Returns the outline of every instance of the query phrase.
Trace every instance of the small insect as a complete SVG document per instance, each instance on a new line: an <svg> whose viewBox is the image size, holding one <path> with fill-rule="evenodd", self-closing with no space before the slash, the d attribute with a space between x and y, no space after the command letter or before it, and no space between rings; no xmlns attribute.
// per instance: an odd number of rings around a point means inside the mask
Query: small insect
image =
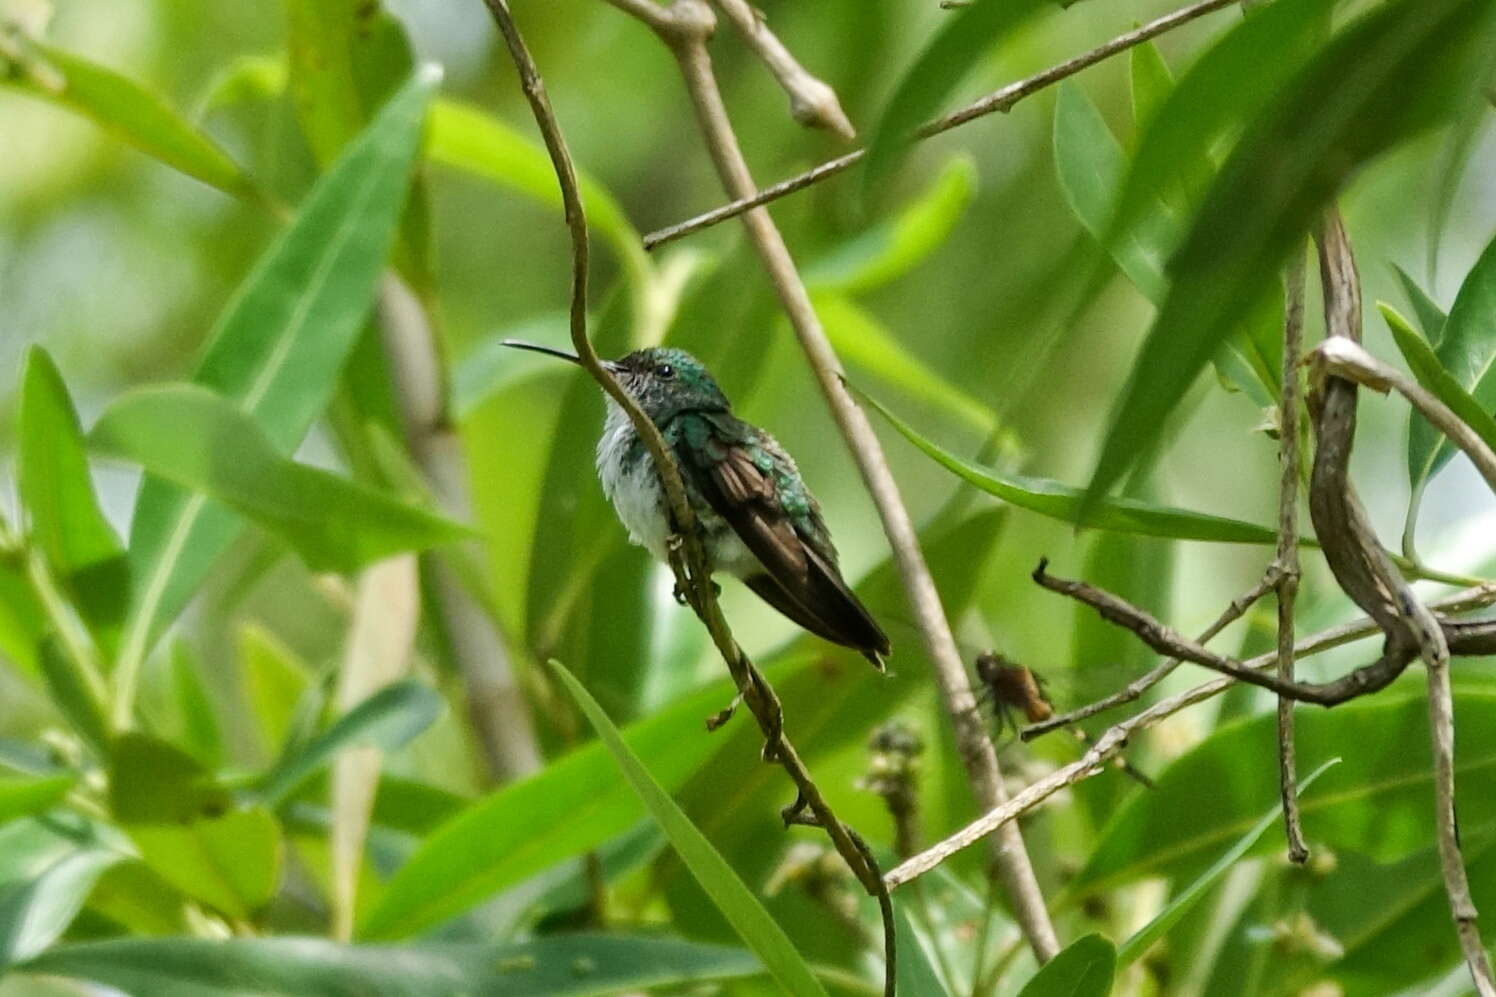
<svg viewBox="0 0 1496 997"><path fill-rule="evenodd" d="M993 651L978 654L975 663L977 676L983 687L982 698L990 698L999 727L1009 727L1016 732L1019 726L1011 714L1018 710L1029 724L1045 721L1053 717L1056 711L1043 689L1042 679L1031 669L1016 663ZM1114 762L1117 767L1144 786L1152 788L1154 784L1151 778L1134 767L1125 758L1118 756ZM1077 740L1088 747L1092 744L1090 737L1077 727L1066 727Z"/></svg>

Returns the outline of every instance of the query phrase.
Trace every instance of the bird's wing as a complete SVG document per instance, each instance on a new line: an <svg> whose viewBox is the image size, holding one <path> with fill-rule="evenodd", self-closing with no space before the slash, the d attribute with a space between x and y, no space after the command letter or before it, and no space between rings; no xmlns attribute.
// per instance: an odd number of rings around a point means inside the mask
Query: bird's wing
<svg viewBox="0 0 1496 997"><path fill-rule="evenodd" d="M677 449L680 462L707 503L725 520L764 567L767 579L747 579L749 586L787 616L814 633L869 654L870 658L889 653L889 641L840 576L834 552L813 508L805 519L806 534L796 527L795 518L783 508L773 474L778 467L779 455L761 442L751 428L726 414L713 417L694 415L695 422L683 426Z"/></svg>

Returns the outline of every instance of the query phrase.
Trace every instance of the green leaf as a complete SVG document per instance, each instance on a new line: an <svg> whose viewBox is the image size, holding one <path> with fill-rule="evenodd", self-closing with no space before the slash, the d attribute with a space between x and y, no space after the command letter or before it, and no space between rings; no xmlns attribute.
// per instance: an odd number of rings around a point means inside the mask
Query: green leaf
<svg viewBox="0 0 1496 997"><path fill-rule="evenodd" d="M948 993L910 922L902 906L895 905L896 947L897 958L896 985L897 992L905 997L947 997Z"/></svg>
<svg viewBox="0 0 1496 997"><path fill-rule="evenodd" d="M1068 81L1060 85L1055 108L1053 138L1056 167L1062 191L1071 210L1092 235L1102 239L1126 165L1126 155L1091 100L1080 87ZM1109 246L1113 258L1141 294L1156 304L1164 298L1166 286L1163 269L1170 239L1145 238L1130 232ZM1161 202L1154 202L1155 217L1166 220L1170 215Z"/></svg>
<svg viewBox="0 0 1496 997"><path fill-rule="evenodd" d="M595 997L626 992L653 992L761 974L763 966L743 949L694 944L666 937L586 934L568 934L517 944L488 945L460 944L391 947L349 946L311 938L237 939L122 939L58 946L26 964L25 971L90 980L128 993L167 997L237 997L249 991L262 997L305 997L309 995L380 997L451 997L455 994L522 994L526 997Z"/></svg>
<svg viewBox="0 0 1496 997"><path fill-rule="evenodd" d="M427 549L467 538L470 531L450 520L358 483L281 457L256 421L222 397L194 385L173 385L130 390L107 408L90 433L89 444L98 455L139 464L149 473L233 509L292 547L313 570L351 572L396 553Z"/></svg>
<svg viewBox="0 0 1496 997"><path fill-rule="evenodd" d="M516 191L553 208L561 208L560 192L548 157L542 146L485 112L465 103L444 99L433 102L426 140L426 156L431 162L460 171ZM607 239L621 261L637 291L642 291L653 266L642 246L642 238L609 191L584 171L579 172L578 181L589 226Z"/></svg>
<svg viewBox="0 0 1496 997"><path fill-rule="evenodd" d="M230 795L199 762L171 744L145 734L130 732L116 738L112 746L109 775L109 807L114 817L124 824L185 822L206 814L220 813L230 804Z"/></svg>
<svg viewBox="0 0 1496 997"><path fill-rule="evenodd" d="M1088 512L1084 511L1082 490L1052 480L999 472L955 455L927 440L878 402L862 392L858 393L916 447L969 483L1014 506L1077 525L1136 534L1177 539L1260 544L1275 544L1277 534L1268 528L1231 519L1152 504L1128 498L1103 498Z"/></svg>
<svg viewBox="0 0 1496 997"><path fill-rule="evenodd" d="M987 51L996 46L1049 2L1045 0L978 0L952 14L899 81L873 132L866 157L865 187L876 190L889 176L909 146L917 127L937 112L943 100Z"/></svg>
<svg viewBox="0 0 1496 997"><path fill-rule="evenodd" d="M976 194L977 176L975 162L968 154L952 157L928 188L900 209L894 217L878 224L807 265L803 276L811 291L833 291L854 294L885 285L907 274L937 250L946 240Z"/></svg>
<svg viewBox="0 0 1496 997"><path fill-rule="evenodd" d="M222 760L224 747L222 733L216 709L209 693L203 683L202 664L192 653L184 641L178 641L173 645L170 657L172 698L181 733L181 742L189 753L202 764L210 768L216 767Z"/></svg>
<svg viewBox="0 0 1496 997"><path fill-rule="evenodd" d="M324 167L331 164L413 69L416 60L401 22L382 9L378 0L293 0L287 3L287 80L297 119L317 162ZM396 250L396 262L418 293L427 294L435 281L431 273L429 209L424 183L419 175L413 179L401 224L402 235Z"/></svg>
<svg viewBox="0 0 1496 997"><path fill-rule="evenodd" d="M1474 404L1485 413L1496 411L1496 337L1496 239L1492 239L1464 280L1438 337L1435 353L1449 380L1471 396ZM1420 418L1411 422L1408 454L1411 484L1415 492L1442 469L1455 454L1455 447L1430 424Z"/></svg>
<svg viewBox="0 0 1496 997"><path fill-rule="evenodd" d="M1378 307L1393 334L1394 340L1420 385L1434 394L1491 447L1496 448L1496 419L1448 373L1434 349L1404 317L1388 304L1378 301ZM1423 423L1422 417L1415 414L1415 424Z"/></svg>
<svg viewBox="0 0 1496 997"><path fill-rule="evenodd" d="M161 99L120 74L75 55L34 42L14 32L7 37L18 41L43 68L43 73L0 72L0 85L7 85L90 118L108 132L175 169L235 196L255 196L255 187L235 162L207 135L182 118Z"/></svg>
<svg viewBox="0 0 1496 997"><path fill-rule="evenodd" d="M1091 506L1120 478L1135 454L1155 437L1172 408L1251 304L1269 293L1286 258L1357 167L1440 122L1469 81L1483 72L1481 46L1493 6L1491 0L1408 0L1375 8L1333 39L1256 117L1211 186L1184 242L1169 263L1172 284L1115 410L1085 501Z"/></svg>
<svg viewBox="0 0 1496 997"><path fill-rule="evenodd" d="M20 778L0 777L0 823L47 810L65 797L67 793L77 782L77 776L72 774L61 774L39 778Z"/></svg>
<svg viewBox="0 0 1496 997"><path fill-rule="evenodd" d="M1136 289L1154 305L1161 305L1168 293L1163 264L1171 248L1177 243L1181 226L1172 208L1156 199L1147 220L1107 244L1107 227L1126 167L1125 153L1084 91L1069 82L1061 85L1056 104L1054 124L1054 153L1061 189L1072 212L1094 238L1109 249L1112 258ZM1268 307L1249 308L1234 334L1214 359L1227 384L1247 394L1261 408L1275 403L1279 390L1281 347L1262 346L1264 339L1276 344L1282 327L1281 308L1281 294L1267 299Z"/></svg>
<svg viewBox="0 0 1496 997"><path fill-rule="evenodd" d="M244 674L248 703L262 747L268 752L274 752L285 743L290 734L293 714L310 683L309 673L305 664L273 634L257 624L249 623L241 628L238 635L238 653Z"/></svg>
<svg viewBox="0 0 1496 997"><path fill-rule="evenodd" d="M1268 809L1251 829L1200 876L1173 897L1168 906L1128 939L1117 953L1118 963L1124 968L1146 953L1149 947L1159 939L1199 902L1214 885L1221 880L1234 864L1255 847L1264 834L1282 818L1282 805ZM1298 790L1301 794L1328 769L1339 763L1340 758L1331 758L1298 783Z"/></svg>
<svg viewBox="0 0 1496 997"><path fill-rule="evenodd" d="M1108 247L1121 240L1129 229L1153 216L1158 199L1170 191L1183 190L1198 197L1200 190L1191 184L1210 177L1196 175L1213 147L1223 139L1239 132L1273 97L1312 56L1336 0L1274 0L1231 28L1193 62L1147 119L1125 180L1120 184L1113 215L1102 243ZM1273 59L1263 59L1262 53L1273 52Z"/></svg>
<svg viewBox="0 0 1496 997"><path fill-rule="evenodd" d="M378 26L389 19L378 4L351 0L293 0L287 4L288 80L296 109L309 145L320 163L329 164L362 127L375 109L366 105L368 95L359 85L356 63L389 37ZM375 93L375 104L388 95L387 88L410 70L408 50L403 59L393 59L393 77L383 80L385 93Z"/></svg>
<svg viewBox="0 0 1496 997"><path fill-rule="evenodd" d="M1145 132L1174 87L1174 77L1161 52L1152 40L1129 49L1129 74L1131 105L1135 129L1140 134Z"/></svg>
<svg viewBox="0 0 1496 997"><path fill-rule="evenodd" d="M1277 766L1241 764L1243 759L1274 759L1276 750L1276 719L1270 711L1222 728L1173 763L1157 780L1155 791L1130 797L1112 820L1070 890L1085 895L1150 876L1186 877L1198 874L1221 849L1245 834L1263 812L1279 803ZM1426 703L1420 691L1393 689L1369 699L1355 701L1332 709L1296 712L1296 735L1301 766L1314 765L1332 757L1345 757L1327 782L1327 789L1302 801L1306 834L1318 845L1361 852L1386 863L1433 844L1433 790L1429 766ZM1463 687L1455 693L1462 732L1457 744L1456 773L1462 831L1473 836L1496 824L1496 691Z"/></svg>
<svg viewBox="0 0 1496 997"><path fill-rule="evenodd" d="M325 731L290 755L284 756L261 778L257 796L268 806L275 807L291 795L304 781L329 762L336 753L356 745L371 745L390 752L404 746L434 723L444 708L443 698L429 687L415 680L406 680L386 686L350 710Z"/></svg>
<svg viewBox="0 0 1496 997"><path fill-rule="evenodd" d="M31 957L47 948L63 933L81 909L94 884L105 870L125 857L122 853L96 848L83 848L62 856L33 877L5 882L0 888L0 972L17 962Z"/></svg>
<svg viewBox="0 0 1496 997"><path fill-rule="evenodd" d="M192 380L231 399L258 422L278 453L292 453L333 393L339 372L359 333L393 237L419 137L426 103L436 84L436 72L422 71L394 97L309 195L295 219L261 259L219 321ZM136 670L163 627L173 618L241 527L236 517L210 500L161 481L146 480L137 499L129 546L134 586L120 657L120 671Z"/></svg>
<svg viewBox="0 0 1496 997"><path fill-rule="evenodd" d="M927 366L918 355L908 350L880 321L849 298L837 293L813 292L812 302L829 338L841 358L850 366L863 370L920 401L983 433L989 433L997 426L998 416L986 404L953 384ZM1008 442L1011 448L1017 445L1010 434Z"/></svg>
<svg viewBox="0 0 1496 997"><path fill-rule="evenodd" d="M45 613L22 567L15 558L0 558L0 652L23 672L35 674L39 668L39 652L47 626Z"/></svg>
<svg viewBox="0 0 1496 997"><path fill-rule="evenodd" d="M1433 344L1439 342L1448 316L1444 311L1402 267L1394 263L1392 267L1405 294L1424 338Z"/></svg>
<svg viewBox="0 0 1496 997"><path fill-rule="evenodd" d="M1318 886L1310 898L1310 912L1320 927L1344 946L1344 955L1327 966L1314 964L1307 968L1317 979L1327 975L1342 982L1348 993L1421 992L1429 980L1446 974L1461 963L1459 940L1449 923L1449 901L1444 888L1436 851L1431 849L1403 862L1387 867L1352 854L1339 854L1336 875ZM1462 843L1464 861L1476 909L1487 909L1496 903L1496 848L1491 840L1482 842L1465 833ZM1492 942L1492 927L1481 922L1481 935L1488 949Z"/></svg>
<svg viewBox="0 0 1496 997"><path fill-rule="evenodd" d="M45 558L52 571L75 600L81 615L97 628L117 624L123 612L128 575L122 544L98 504L84 451L81 428L69 394L58 371L46 351L34 345L25 353L17 423L17 486L27 518L29 538Z"/></svg>
<svg viewBox="0 0 1496 997"><path fill-rule="evenodd" d="M1111 993L1116 967L1117 953L1113 942L1099 934L1089 934L1073 942L1042 967L1020 992L1019 997L1106 997Z"/></svg>
<svg viewBox="0 0 1496 997"><path fill-rule="evenodd" d="M280 875L282 846L279 826L267 809L257 807L213 817L195 819L186 824L137 824L126 827L142 858L155 873L184 894L198 900L236 920L248 920L274 896Z"/></svg>
<svg viewBox="0 0 1496 997"><path fill-rule="evenodd" d="M695 826L625 742L619 732L593 698L562 665L553 661L550 665L593 726L624 776L659 824L680 858L744 941L757 954L780 987L789 994L825 996L825 991L787 936L701 832Z"/></svg>
<svg viewBox="0 0 1496 997"><path fill-rule="evenodd" d="M88 675L68 653L55 635L50 635L39 641L37 653L37 666L51 702L79 736L102 758L110 752L105 707L101 693L97 692Z"/></svg>
<svg viewBox="0 0 1496 997"><path fill-rule="evenodd" d="M410 936L463 912L497 892L566 859L583 853L631 827L644 812L637 799L620 780L601 743L592 743L550 763L545 769L476 801L434 830L391 880L376 906L362 919L359 935L371 939L392 939ZM720 708L733 694L730 683L722 679L629 727L628 740L666 786L678 786L721 745L704 735L702 719ZM776 682L787 673L782 669L769 671ZM809 663L803 658L794 664L796 672Z"/></svg>

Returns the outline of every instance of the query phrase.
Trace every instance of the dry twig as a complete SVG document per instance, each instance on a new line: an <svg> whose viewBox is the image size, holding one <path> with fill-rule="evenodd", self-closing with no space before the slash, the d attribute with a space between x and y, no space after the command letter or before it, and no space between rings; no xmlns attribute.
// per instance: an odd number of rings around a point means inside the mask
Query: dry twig
<svg viewBox="0 0 1496 997"><path fill-rule="evenodd" d="M795 120L806 126L825 129L848 141L856 137L856 131L845 113L833 88L806 71L765 23L762 13L745 0L713 0L774 76L789 98L791 113Z"/></svg>
<svg viewBox="0 0 1496 997"><path fill-rule="evenodd" d="M572 244L572 274L570 312L571 339L582 365L627 414L651 455L663 484L676 533L672 538L670 564L680 590L706 626L743 697L765 735L764 760L780 763L797 787L797 799L780 814L786 823L806 824L823 829L858 881L878 899L885 935L885 993L892 997L896 970L896 951L891 903L872 854L860 837L833 813L783 729L782 710L777 696L735 641L719 605L708 562L675 459L655 424L601 363L588 338L586 324L588 248L585 216L572 160L537 69L504 0L485 0L519 71L521 83L558 178Z"/></svg>
<svg viewBox="0 0 1496 997"><path fill-rule="evenodd" d="M1119 691L1083 707L1026 726L1020 732L1021 739L1027 741L1060 728L1073 725L1083 720L1140 698L1142 694L1160 682L1182 663L1182 659L1175 657L1167 659L1158 666L1128 684ZM1215 621L1203 631L1197 642L1203 645L1232 623L1239 619L1277 583L1274 567L1270 566L1263 576L1254 586L1232 601Z"/></svg>
<svg viewBox="0 0 1496 997"><path fill-rule="evenodd" d="M750 210L743 221L878 510L928 656L933 666L976 799L984 807L1000 806L1005 794L995 751L974 708L975 697L914 529L875 432L841 380L842 367L824 332L783 237L766 211ZM677 0L667 8L653 5L643 17L676 57L709 151L730 197L748 197L756 188L721 95L707 46L716 22L705 0ZM1020 832L1016 826L1005 830L995 845L995 865L1016 918L1037 957L1044 962L1060 950ZM616 5L634 12L638 3L614 1Z"/></svg>
<svg viewBox="0 0 1496 997"><path fill-rule="evenodd" d="M1006 112L1022 100L1097 63L1203 15L1233 4L1236 0L1204 0L1162 16L1090 50L1025 79L1011 83L947 115L928 122L915 131L915 140L926 139L993 112ZM736 199L713 210L643 236L643 245L649 250L717 224L839 174L864 159L867 149L857 149L767 188L732 194ZM668 23L670 15L651 0L608 0L659 30Z"/></svg>
<svg viewBox="0 0 1496 997"><path fill-rule="evenodd" d="M1279 418L1280 476L1278 539L1273 571L1276 576L1278 677L1286 682L1294 679L1294 634L1296 598L1300 575L1298 555L1298 489L1301 471L1299 453L1300 401L1299 364L1304 320L1305 268L1301 246L1285 270L1285 313ZM1299 865L1310 857L1304 837L1298 801L1292 700L1280 695L1277 706L1277 726L1281 800L1290 860Z"/></svg>
<svg viewBox="0 0 1496 997"><path fill-rule="evenodd" d="M958 851L978 841L1006 823L1016 820L1062 789L1103 772L1108 762L1124 749L1132 736L1157 724L1184 709L1207 700L1234 686L1236 679L1224 675L1167 698L1104 731L1081 758L1037 780L1000 807L982 815L967 826L889 871L884 878L890 890L916 879ZM1374 635L1381 630L1375 620L1363 618L1321 632L1297 642L1293 651L1297 660ZM1496 582L1465 590L1430 604L1430 608L1444 615L1474 611L1496 604ZM1255 672L1277 667L1277 650L1243 661L1242 666ZM1445 621L1446 630L1460 625Z"/></svg>

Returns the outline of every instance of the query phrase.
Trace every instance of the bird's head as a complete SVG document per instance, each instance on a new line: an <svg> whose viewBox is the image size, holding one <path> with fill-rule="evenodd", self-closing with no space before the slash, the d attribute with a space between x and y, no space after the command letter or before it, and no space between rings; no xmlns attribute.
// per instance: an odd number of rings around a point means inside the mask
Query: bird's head
<svg viewBox="0 0 1496 997"><path fill-rule="evenodd" d="M608 368L654 421L663 422L682 411L727 411L730 404L713 377L699 360L684 350L667 347L651 347L631 352L618 360L605 363Z"/></svg>
<svg viewBox="0 0 1496 997"><path fill-rule="evenodd" d="M729 411L730 404L713 377L700 361L684 350L668 347L650 347L632 352L617 360L603 361L603 365L638 402L651 419L659 424L684 411ZM580 360L575 354L551 347L515 340L505 340L503 345L540 353L579 364Z"/></svg>

